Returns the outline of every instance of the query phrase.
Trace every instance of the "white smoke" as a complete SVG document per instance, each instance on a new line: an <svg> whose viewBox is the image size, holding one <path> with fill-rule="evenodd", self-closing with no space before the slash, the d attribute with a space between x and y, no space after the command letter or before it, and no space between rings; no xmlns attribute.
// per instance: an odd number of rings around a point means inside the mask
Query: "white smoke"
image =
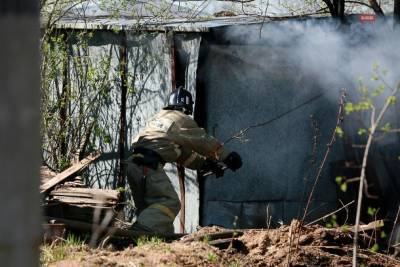
<svg viewBox="0 0 400 267"><path fill-rule="evenodd" d="M350 25L342 25L329 19L297 20L275 22L266 22L262 25L247 27L239 27L228 31L224 38L238 42L269 46L271 49L284 47L285 54L279 56L286 61L290 61L299 68L299 72L306 74L312 78L325 89L326 93L337 100L338 92L342 87L351 90L357 88L357 81L361 76L366 84L373 89L382 81L372 81L371 79L374 75L374 68L378 65L381 72L387 69L388 73L384 78L385 82L390 85L395 85L400 79L400 54L398 49L400 42L400 32L393 30L392 21L362 23L356 22ZM249 57L242 59L251 62L256 62L265 68L271 68L264 59L255 54L254 58Z"/></svg>

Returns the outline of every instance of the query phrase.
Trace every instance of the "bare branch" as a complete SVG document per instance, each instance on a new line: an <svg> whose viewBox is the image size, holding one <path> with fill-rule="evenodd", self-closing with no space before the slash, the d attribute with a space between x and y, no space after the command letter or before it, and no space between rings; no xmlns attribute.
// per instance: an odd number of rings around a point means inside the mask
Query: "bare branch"
<svg viewBox="0 0 400 267"><path fill-rule="evenodd" d="M386 254L390 253L389 252L389 248L390 249L393 237L394 232L397 222L399 218L400 210L400 205L399 205L395 220L393 226L388 243ZM396 244L392 247L398 246L400 244Z"/></svg>
<svg viewBox="0 0 400 267"><path fill-rule="evenodd" d="M336 15L337 17L337 11L336 13L335 8L333 4L330 0L322 0L327 6L331 15L335 17Z"/></svg>
<svg viewBox="0 0 400 267"><path fill-rule="evenodd" d="M366 168L369 151L377 128L379 124L384 116L391 103L388 98L395 96L400 89L400 81L387 99L376 120L370 120L375 123L371 125L369 134L363 158L360 178L357 207L355 227L356 233L355 231L353 246L353 254L352 265L355 267L357 266L358 229L360 221L361 208L363 193L363 187L366 174Z"/></svg>
<svg viewBox="0 0 400 267"><path fill-rule="evenodd" d="M285 116L290 113L291 113L308 104L320 98L323 94L318 94L312 98L287 111L271 119L264 122L259 123L252 125L249 126L240 130L223 142L223 146L229 142L233 139L235 139L243 137L247 131L251 129L265 126Z"/></svg>
<svg viewBox="0 0 400 267"><path fill-rule="evenodd" d="M355 202L355 200L354 200L350 202L345 205L344 205L340 208L324 216L309 223L304 226L309 226L327 218L330 216L331 216L337 213L343 209L347 208L347 207Z"/></svg>
<svg viewBox="0 0 400 267"><path fill-rule="evenodd" d="M318 169L318 171L313 185L310 193L308 199L304 212L303 217L301 220L301 225L302 225L304 221L307 214L308 209L312 199L313 194L319 179L321 175L322 171L332 147L336 139L336 129L341 123L343 119L343 112L346 94L344 89L343 89L340 96L339 105L339 109L337 115L335 127L332 132L331 138L329 143L327 144L327 148L323 159Z"/></svg>

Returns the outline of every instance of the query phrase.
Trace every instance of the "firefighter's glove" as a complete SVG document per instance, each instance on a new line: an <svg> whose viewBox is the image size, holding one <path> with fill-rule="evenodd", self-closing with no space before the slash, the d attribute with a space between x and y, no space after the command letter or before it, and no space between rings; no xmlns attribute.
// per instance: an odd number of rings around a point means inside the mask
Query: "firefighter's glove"
<svg viewBox="0 0 400 267"><path fill-rule="evenodd" d="M214 173L217 178L220 177L221 177L224 175L224 171L222 166L215 161L210 159L206 159L203 164L201 171L204 174L210 172Z"/></svg>
<svg viewBox="0 0 400 267"><path fill-rule="evenodd" d="M234 171L235 171L241 167L242 165L242 160L240 156L237 152L231 152L223 162L224 163L225 163L227 167Z"/></svg>

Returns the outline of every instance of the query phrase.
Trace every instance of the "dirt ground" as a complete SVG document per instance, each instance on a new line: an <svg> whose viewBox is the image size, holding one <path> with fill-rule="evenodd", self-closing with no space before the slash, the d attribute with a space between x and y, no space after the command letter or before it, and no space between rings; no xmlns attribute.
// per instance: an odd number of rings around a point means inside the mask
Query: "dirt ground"
<svg viewBox="0 0 400 267"><path fill-rule="evenodd" d="M171 243L162 242L158 239L150 239L140 242L135 246L130 246L121 250L116 250L111 247L103 249L89 249L83 246L84 253L80 253L78 257L74 257L46 264L48 266L177 266L305 266L351 266L352 258L352 234L338 229L327 229L319 226L299 227L296 221L290 226L283 226L277 229L261 230L249 230L238 232L234 238L221 240L228 246L222 249L215 247L215 241L212 236L216 233L224 233L226 229L215 227L206 227L193 234ZM400 266L400 261L386 255L372 252L367 249L359 249L358 261L361 266Z"/></svg>

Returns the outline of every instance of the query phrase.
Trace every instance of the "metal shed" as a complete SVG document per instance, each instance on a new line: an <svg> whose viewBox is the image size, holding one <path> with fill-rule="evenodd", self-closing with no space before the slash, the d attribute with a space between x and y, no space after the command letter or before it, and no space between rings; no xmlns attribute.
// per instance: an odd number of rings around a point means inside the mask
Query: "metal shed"
<svg viewBox="0 0 400 267"><path fill-rule="evenodd" d="M243 168L235 173L227 171L225 177L218 179L211 177L198 181L196 172L186 170L186 218L185 231L192 232L199 225L220 225L225 227L254 228L276 226L302 216L305 204L327 144L336 126L335 119L338 108L337 101L338 91L327 92L327 84L314 72L305 72L301 62L308 59L307 55L295 62L287 50L293 48L293 42L300 41L303 31L295 26L310 27L317 21L328 28L335 24L328 19L315 18L296 20L296 25L286 20L268 21L258 17L240 16L193 20L174 18L162 21L92 16L84 19L66 18L58 22L57 27L68 32L87 30L93 31L93 36L84 52L77 42L71 41L70 55L86 54L95 63L104 54L111 55L109 75L114 83L109 83L110 99L98 111L101 128L106 130L110 140L93 140L106 153L105 157L91 168L91 173L97 177L91 186L108 187L113 177L118 176L122 154L119 147L122 139L125 155L129 149L129 142L145 124L146 120L164 106L168 95L175 84L184 85L196 98L195 118L209 133L224 141L248 126L272 120L267 126L249 130L241 140L234 139L226 145L231 149L241 153L244 163ZM307 220L315 219L335 209L337 204L337 187L334 180L334 163L346 157L339 140L339 144L333 147L316 188ZM169 165L168 174L179 192L175 166ZM75 67L71 61L70 66L71 83L80 86L79 79L74 77ZM121 61L126 62L125 77L120 77ZM123 132L119 123L122 112L126 118ZM330 85L340 89L341 84L329 80ZM289 30L286 35L276 35L277 31ZM179 230L179 222L177 218L175 229ZM124 78L129 86L123 85ZM394 183L389 178L387 184Z"/></svg>

